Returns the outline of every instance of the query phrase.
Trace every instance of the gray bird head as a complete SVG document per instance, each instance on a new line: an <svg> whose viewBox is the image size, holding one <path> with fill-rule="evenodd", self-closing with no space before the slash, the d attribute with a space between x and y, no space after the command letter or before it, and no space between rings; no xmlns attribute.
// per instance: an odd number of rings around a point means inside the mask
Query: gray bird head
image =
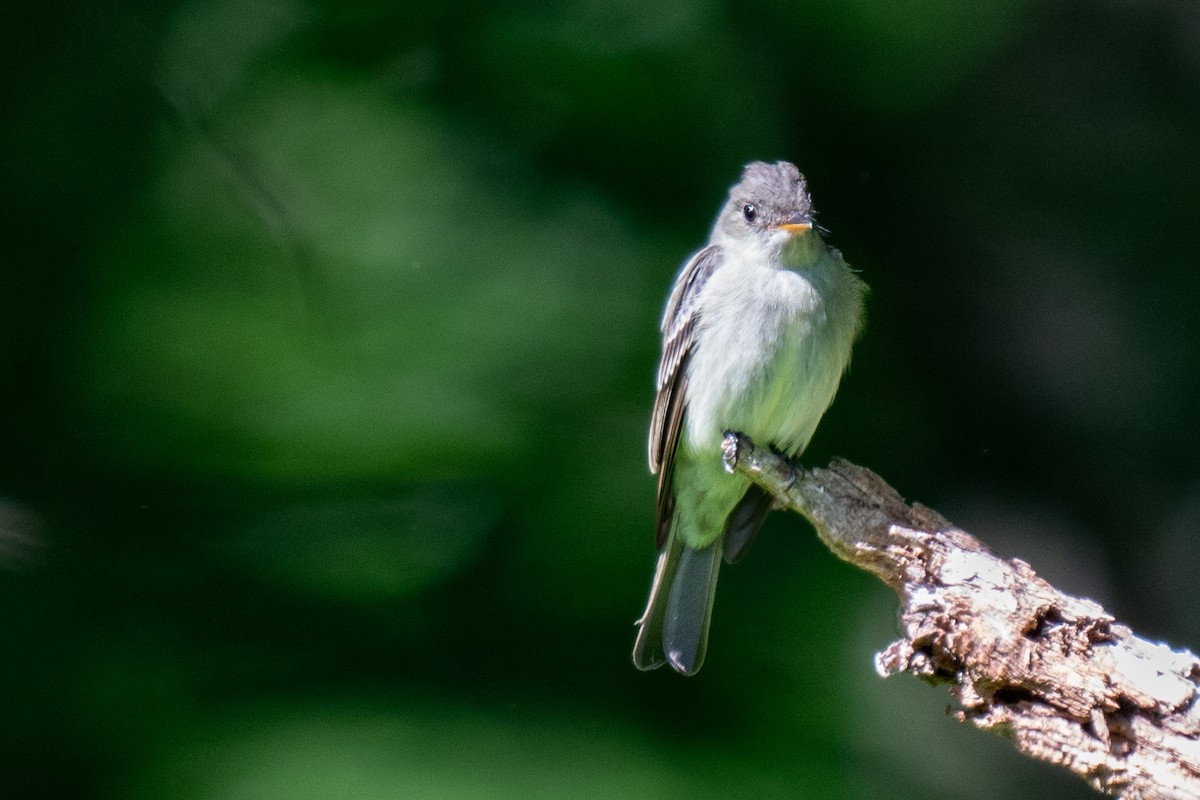
<svg viewBox="0 0 1200 800"><path fill-rule="evenodd" d="M741 180L731 188L728 200L717 219L713 233L713 239L744 243L750 240L758 240L764 245L773 244L781 247L792 235L807 232L812 228L812 202L807 190L804 177L792 163L781 161L772 164L752 162L745 167Z"/></svg>

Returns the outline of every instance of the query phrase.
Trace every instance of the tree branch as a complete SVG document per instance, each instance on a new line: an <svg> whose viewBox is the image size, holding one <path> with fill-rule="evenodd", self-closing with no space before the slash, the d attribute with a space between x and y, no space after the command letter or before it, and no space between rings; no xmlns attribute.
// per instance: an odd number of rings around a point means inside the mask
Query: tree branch
<svg viewBox="0 0 1200 800"><path fill-rule="evenodd" d="M899 595L901 637L876 656L876 668L882 677L906 671L932 684L947 683L959 706L956 719L1010 738L1020 753L1070 769L1097 790L1127 800L1200 799L1200 661L1191 653L1141 639L1092 601L1063 594L1038 576L1020 559L1003 560L931 509L907 503L875 473L837 459L828 468L808 471L732 432L724 441L725 465L773 493L778 506L799 512L811 521L822 540L837 556L879 577Z"/></svg>

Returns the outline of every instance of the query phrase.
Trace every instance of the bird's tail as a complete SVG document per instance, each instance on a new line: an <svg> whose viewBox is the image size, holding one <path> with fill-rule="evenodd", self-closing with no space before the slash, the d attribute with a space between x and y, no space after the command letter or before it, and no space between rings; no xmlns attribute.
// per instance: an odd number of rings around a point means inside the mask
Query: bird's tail
<svg viewBox="0 0 1200 800"><path fill-rule="evenodd" d="M713 544L701 549L688 547L677 532L672 532L659 557L646 610L638 623L639 629L633 652L634 665L645 671L669 663L676 671L688 675L695 674L703 664L717 579L723 551L723 537L719 537Z"/></svg>

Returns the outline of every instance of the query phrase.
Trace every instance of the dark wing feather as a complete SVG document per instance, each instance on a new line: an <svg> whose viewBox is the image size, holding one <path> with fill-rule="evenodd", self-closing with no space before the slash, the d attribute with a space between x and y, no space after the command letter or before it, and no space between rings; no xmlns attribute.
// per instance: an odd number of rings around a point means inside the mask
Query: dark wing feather
<svg viewBox="0 0 1200 800"><path fill-rule="evenodd" d="M658 468L657 504L655 526L657 549L662 549L669 535L675 504L675 498L671 485L673 476L674 456L679 436L682 430L682 420L686 404L686 365L690 348L681 359L671 384L659 391L658 397L660 401L666 396L666 408L662 411L663 419L659 420L659 409L656 401L655 419L662 430L663 438L660 451L661 462L657 465L652 459L652 469Z"/></svg>
<svg viewBox="0 0 1200 800"><path fill-rule="evenodd" d="M710 245L692 256L680 272L668 301L661 327L664 335L662 355L657 375L656 394L649 435L649 461L651 472L659 474L656 526L657 547L662 548L668 535L674 508L674 497L671 489L674 455L681 431L686 402L687 362L694 346L697 323L697 299L704 284L723 261L723 253L718 246Z"/></svg>
<svg viewBox="0 0 1200 800"><path fill-rule="evenodd" d="M773 497L757 485L751 485L743 497L730 514L726 522L724 559L729 563L734 563L742 557L772 508Z"/></svg>

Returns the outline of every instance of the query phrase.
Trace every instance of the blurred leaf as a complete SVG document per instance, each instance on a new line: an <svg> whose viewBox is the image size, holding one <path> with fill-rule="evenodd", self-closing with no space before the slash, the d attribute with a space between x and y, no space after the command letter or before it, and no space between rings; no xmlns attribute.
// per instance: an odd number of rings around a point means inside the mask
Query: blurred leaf
<svg viewBox="0 0 1200 800"><path fill-rule="evenodd" d="M852 796L831 773L799 764L794 767L756 763L753 751L693 746L682 752L675 746L647 738L644 732L608 712L566 705L553 709L522 703L491 709L426 698L404 703L391 698L364 698L356 702L330 702L310 697L301 705L248 706L210 717L210 722L158 745L160 769L135 780L132 796L149 800L162 796L180 800L301 800L332 797L460 799L483 797L534 797L591 798L772 796L801 792L832 799Z"/></svg>
<svg viewBox="0 0 1200 800"><path fill-rule="evenodd" d="M842 2L838 0L819 0L802 4L771 2L771 15L777 15L793 38L797 63L803 65L796 76L803 83L815 84L836 92L845 100L882 112L906 112L921 108L958 86L1016 36L1020 22L1030 19L1030 0L898 0L894 2Z"/></svg>
<svg viewBox="0 0 1200 800"><path fill-rule="evenodd" d="M229 127L280 208L285 249L271 243L266 222L237 190L246 188L201 141L169 142L158 189L103 249L104 276L85 324L86 346L80 355L80 410L99 437L95 452L132 471L178 471L298 479L380 476L431 478L474 474L514 460L528 437L564 402L580 403L618 377L619 357L637 342L630 321L639 311L638 247L605 207L581 192L530 183L532 177L485 142L462 133L420 108L396 106L371 87L327 79L266 81L230 115Z"/></svg>
<svg viewBox="0 0 1200 800"><path fill-rule="evenodd" d="M620 722L594 715L582 726L580 717L515 709L490 711L453 704L431 706L428 701L397 705L392 701L335 705L314 700L299 707L248 707L204 727L202 736L189 736L176 749L163 752L163 770L140 781L133 795L144 798L169 797L181 800L300 800L341 796L370 800L384 798L565 797L647 797L664 793L695 797L698 787Z"/></svg>
<svg viewBox="0 0 1200 800"><path fill-rule="evenodd" d="M462 570L481 551L482 541L498 516L495 499L485 496L478 487L422 488L401 499L330 500L291 504L245 519L232 534L211 544L244 568L288 590L315 594L329 601L372 602L401 598L429 587Z"/></svg>
<svg viewBox="0 0 1200 800"><path fill-rule="evenodd" d="M478 117L522 148L546 158L572 174L604 175L607 182L620 185L662 219L695 209L693 192L714 165L735 169L742 161L783 150L783 121L770 93L774 83L756 74L756 48L744 49L720 4L704 1L650 5L633 0L591 1L578 3L542 3L498 6L468 30L467 40L454 53L453 92ZM636 146L631 146L630 131L636 131Z"/></svg>

